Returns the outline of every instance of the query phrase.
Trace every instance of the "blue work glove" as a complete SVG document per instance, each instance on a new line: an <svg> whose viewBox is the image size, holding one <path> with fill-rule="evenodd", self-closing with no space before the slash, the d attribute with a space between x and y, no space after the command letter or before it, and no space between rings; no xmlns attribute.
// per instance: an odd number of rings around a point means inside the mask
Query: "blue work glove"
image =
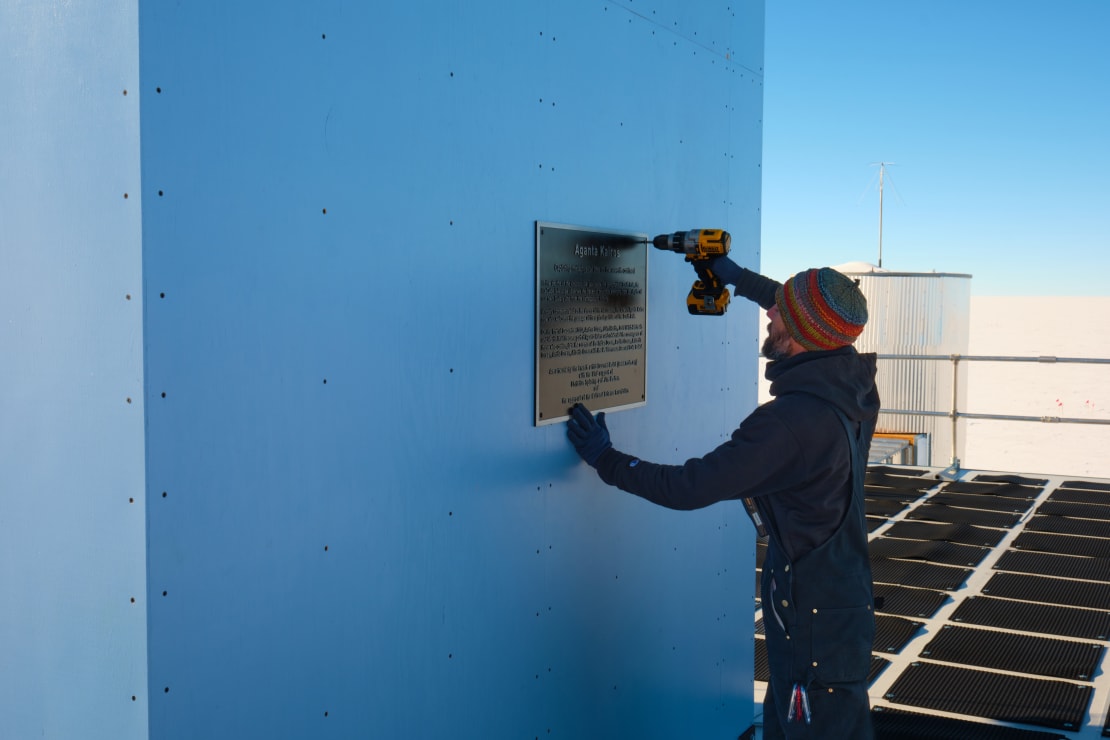
<svg viewBox="0 0 1110 740"><path fill-rule="evenodd" d="M709 269L724 283L733 285L737 285L745 270L738 265L727 256L721 256L716 258L709 263Z"/></svg>
<svg viewBox="0 0 1110 740"><path fill-rule="evenodd" d="M567 435L578 453L587 464L595 466L597 461L604 451L612 447L609 434L605 422L605 413L601 412L595 418L587 408L581 404L577 404L571 409L567 427Z"/></svg>

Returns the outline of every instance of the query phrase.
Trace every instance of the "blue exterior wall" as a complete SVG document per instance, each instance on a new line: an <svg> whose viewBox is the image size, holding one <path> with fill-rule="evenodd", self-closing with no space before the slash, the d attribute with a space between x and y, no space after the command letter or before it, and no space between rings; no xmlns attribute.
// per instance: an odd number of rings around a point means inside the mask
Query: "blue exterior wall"
<svg viewBox="0 0 1110 740"><path fill-rule="evenodd" d="M111 0L95 3L6 0L0 4L0 632L0 737L128 740L147 737L144 448L138 33L138 3Z"/></svg>
<svg viewBox="0 0 1110 740"><path fill-rule="evenodd" d="M763 3L589 3L223 2L133 4L5 3L1 39L14 65L0 72L0 92L26 109L1 115L2 153L26 181L4 181L0 288L6 361L0 372L6 466L2 468L3 588L17 597L0 609L5 671L0 736L149 738L506 737L734 737L752 723L753 532L738 505L671 513L602 485L566 443L563 425L533 427L535 220L655 233L697 227L728 228L738 262L758 266L761 138ZM757 311L738 304L722 319L688 316L684 297L695 275L677 255L651 250L648 307L648 404L608 417L616 445L649 459L677 463L723 442L756 400Z"/></svg>

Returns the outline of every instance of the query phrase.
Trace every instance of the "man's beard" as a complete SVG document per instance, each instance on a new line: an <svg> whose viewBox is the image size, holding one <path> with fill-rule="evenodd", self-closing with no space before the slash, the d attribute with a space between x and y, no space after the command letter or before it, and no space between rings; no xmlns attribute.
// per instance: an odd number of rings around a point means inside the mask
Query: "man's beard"
<svg viewBox="0 0 1110 740"><path fill-rule="evenodd" d="M769 333L762 346L762 355L769 361L776 361L787 359L790 355L789 336L784 334L777 336L769 329Z"/></svg>

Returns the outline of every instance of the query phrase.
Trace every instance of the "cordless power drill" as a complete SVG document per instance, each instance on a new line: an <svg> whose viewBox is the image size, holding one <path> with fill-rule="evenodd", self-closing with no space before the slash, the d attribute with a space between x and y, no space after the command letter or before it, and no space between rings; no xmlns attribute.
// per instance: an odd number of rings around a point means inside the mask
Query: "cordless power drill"
<svg viewBox="0 0 1110 740"><path fill-rule="evenodd" d="M698 276L687 297L687 307L690 314L699 315L722 315L726 312L730 298L729 289L708 267L712 259L729 254L731 238L727 231L716 229L702 229L682 231L656 236L652 242L656 248L684 254L686 261L692 264Z"/></svg>

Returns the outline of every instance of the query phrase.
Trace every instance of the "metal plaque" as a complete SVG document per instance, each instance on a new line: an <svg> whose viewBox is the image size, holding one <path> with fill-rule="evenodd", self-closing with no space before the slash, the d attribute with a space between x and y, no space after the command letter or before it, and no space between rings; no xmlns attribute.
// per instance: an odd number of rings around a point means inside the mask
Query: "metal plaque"
<svg viewBox="0 0 1110 740"><path fill-rule="evenodd" d="M536 223L536 379L535 422L536 426L567 420L570 407L580 402L596 413L645 405L646 401L647 279L647 235L540 222Z"/></svg>

